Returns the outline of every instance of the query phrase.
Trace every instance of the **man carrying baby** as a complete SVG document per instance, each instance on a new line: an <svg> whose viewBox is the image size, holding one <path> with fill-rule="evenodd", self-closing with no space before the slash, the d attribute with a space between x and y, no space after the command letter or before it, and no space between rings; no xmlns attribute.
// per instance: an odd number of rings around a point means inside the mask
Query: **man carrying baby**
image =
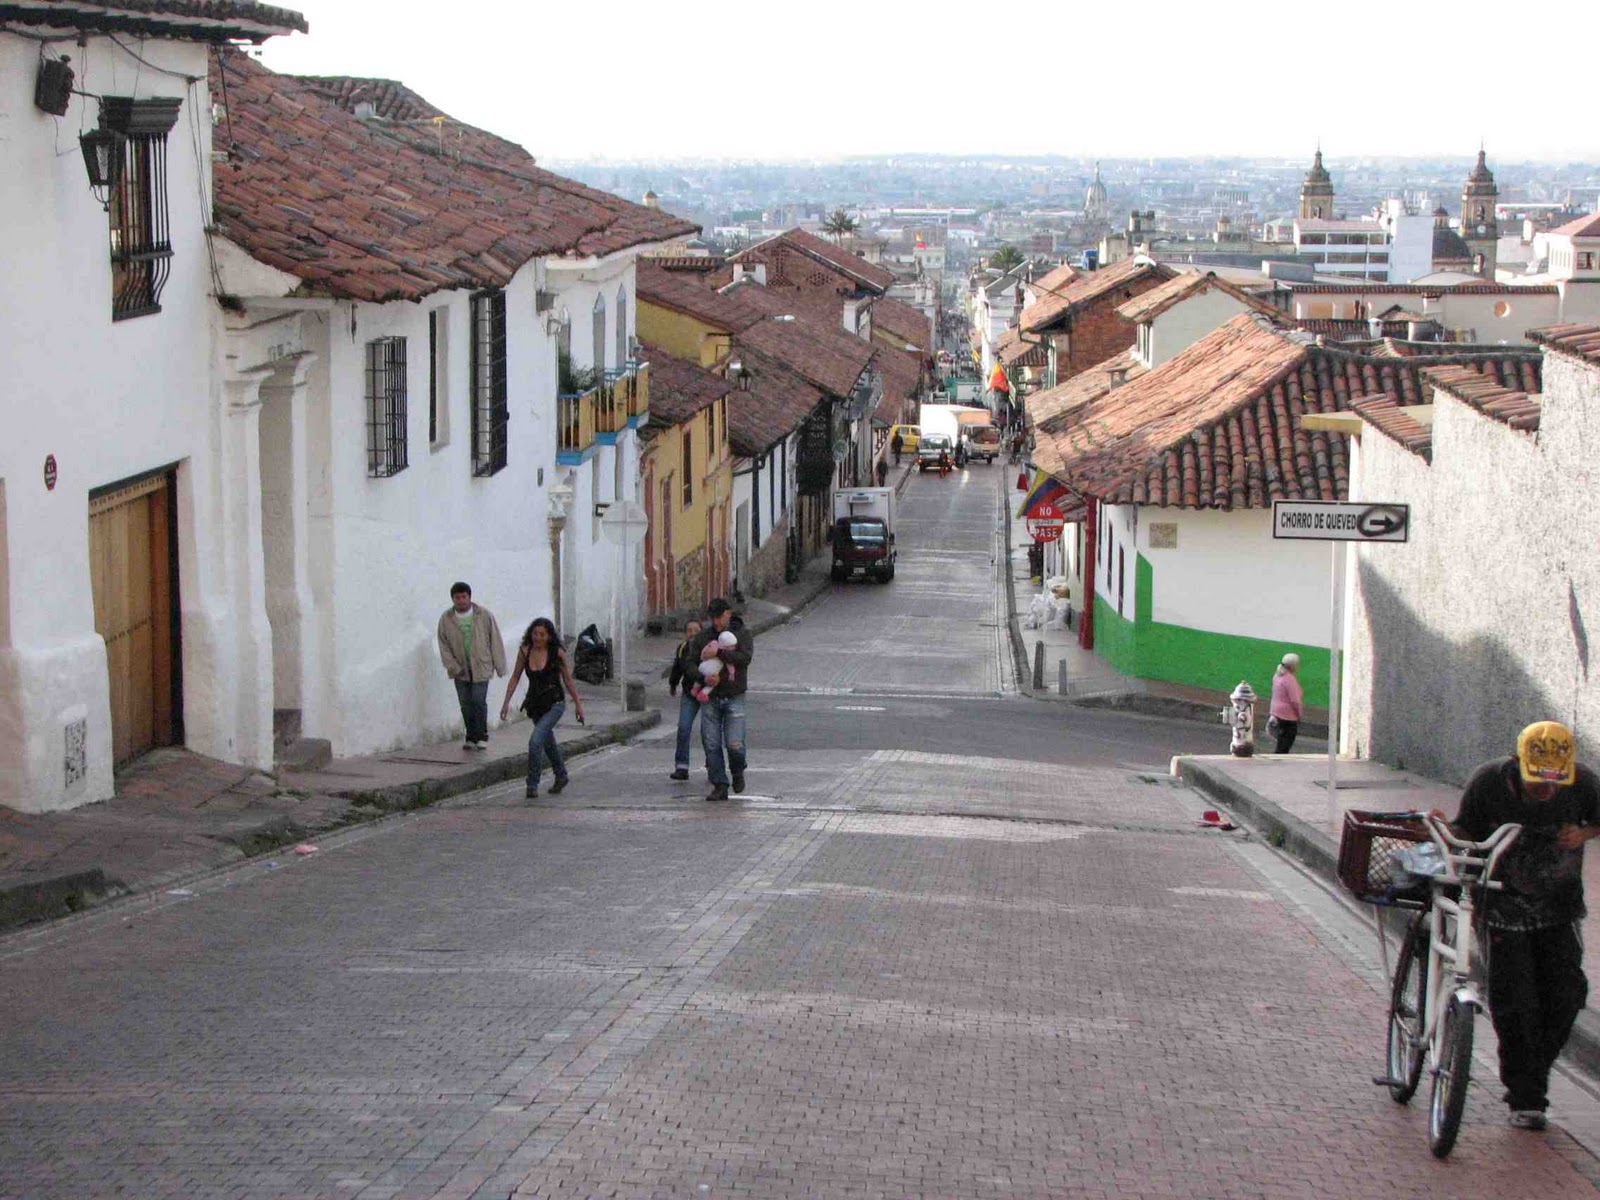
<svg viewBox="0 0 1600 1200"><path fill-rule="evenodd" d="M716 659L720 665L701 675L706 684L705 699L701 707L701 733L711 791L706 798L709 802L728 801L730 790L737 795L744 791L747 764L745 696L749 667L753 653L753 636L725 598L716 598L707 607L710 623L691 643L691 653L704 664Z"/></svg>

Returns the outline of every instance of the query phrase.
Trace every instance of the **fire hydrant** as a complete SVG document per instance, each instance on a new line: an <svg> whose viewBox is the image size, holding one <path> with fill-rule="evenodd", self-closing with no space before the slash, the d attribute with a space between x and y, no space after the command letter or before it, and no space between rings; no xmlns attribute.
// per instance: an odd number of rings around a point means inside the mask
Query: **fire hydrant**
<svg viewBox="0 0 1600 1200"><path fill-rule="evenodd" d="M1238 757L1253 757L1255 746L1254 721L1257 696L1247 681L1241 681L1230 695L1230 706L1221 710L1222 721L1231 727L1230 753Z"/></svg>

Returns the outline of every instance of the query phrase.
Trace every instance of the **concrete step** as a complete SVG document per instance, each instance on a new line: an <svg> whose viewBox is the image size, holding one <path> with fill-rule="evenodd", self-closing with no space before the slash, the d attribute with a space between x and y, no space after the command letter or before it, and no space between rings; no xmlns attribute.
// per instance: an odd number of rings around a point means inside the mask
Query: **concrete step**
<svg viewBox="0 0 1600 1200"><path fill-rule="evenodd" d="M295 771L317 771L327 766L332 762L331 743L328 739L302 737L276 750L274 761L277 769Z"/></svg>

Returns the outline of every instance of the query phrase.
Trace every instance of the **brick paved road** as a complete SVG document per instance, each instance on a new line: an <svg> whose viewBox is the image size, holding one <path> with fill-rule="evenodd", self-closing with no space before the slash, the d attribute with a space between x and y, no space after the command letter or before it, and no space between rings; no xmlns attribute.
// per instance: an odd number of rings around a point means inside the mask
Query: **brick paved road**
<svg viewBox="0 0 1600 1200"><path fill-rule="evenodd" d="M1319 893L1259 845L1195 828L1199 798L1158 775L1166 754L1213 745L1212 730L976 696L815 696L769 693L753 697L751 794L741 803L708 807L695 787L668 784L668 733L581 763L560 802L526 805L507 787L330 841L315 857L245 867L195 887L0 942L0 1197L464 1197L621 1196L1558 1197L1592 1195L1593 1160L1563 1133L1532 1135L1506 1129L1490 1082L1476 1087L1459 1149L1444 1165L1427 1155L1422 1103L1402 1110L1365 1081L1378 1067L1383 1012L1369 970L1314 920ZM797 632L854 645L872 635L853 597L758 645L758 679L838 678L820 652L785 675Z"/></svg>

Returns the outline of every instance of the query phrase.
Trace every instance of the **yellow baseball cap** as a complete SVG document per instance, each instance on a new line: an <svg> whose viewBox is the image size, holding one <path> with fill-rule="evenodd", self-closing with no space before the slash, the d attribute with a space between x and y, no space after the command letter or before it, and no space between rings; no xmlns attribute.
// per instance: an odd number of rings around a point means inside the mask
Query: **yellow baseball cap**
<svg viewBox="0 0 1600 1200"><path fill-rule="evenodd" d="M1575 742L1571 731L1563 724L1553 721L1540 721L1527 726L1520 734L1517 741L1517 753L1522 780L1532 783L1555 783L1568 786L1574 781L1576 764Z"/></svg>

